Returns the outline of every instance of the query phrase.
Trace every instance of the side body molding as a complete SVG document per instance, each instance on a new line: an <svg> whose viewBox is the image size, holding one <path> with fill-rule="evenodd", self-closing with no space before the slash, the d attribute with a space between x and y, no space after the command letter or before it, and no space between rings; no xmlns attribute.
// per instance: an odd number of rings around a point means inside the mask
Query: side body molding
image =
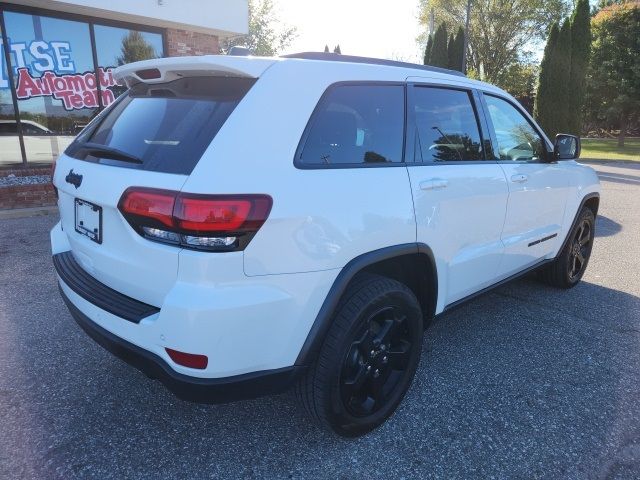
<svg viewBox="0 0 640 480"><path fill-rule="evenodd" d="M425 254L431 263L432 276L429 287L433 289L436 299L438 291L438 283L436 265L432 250L424 243L408 243L383 248L363 254L351 260L339 273L322 305L310 331L295 362L296 366L311 364L315 359L330 328L334 312L342 296L346 290L350 282L359 272L376 263L407 255ZM425 312L425 315L432 316L434 312Z"/></svg>

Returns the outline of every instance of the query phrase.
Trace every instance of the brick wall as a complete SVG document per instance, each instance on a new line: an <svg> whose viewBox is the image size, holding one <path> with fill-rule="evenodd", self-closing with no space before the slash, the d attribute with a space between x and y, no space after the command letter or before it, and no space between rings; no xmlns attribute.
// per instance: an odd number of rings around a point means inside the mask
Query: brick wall
<svg viewBox="0 0 640 480"><path fill-rule="evenodd" d="M217 36L208 34L200 33L177 29L167 29L167 52L168 56L183 56L194 55L219 54L219 40Z"/></svg>
<svg viewBox="0 0 640 480"><path fill-rule="evenodd" d="M12 185L6 186L0 185L0 209L26 208L33 207L52 206L56 204L56 200L53 188L50 182L42 182L42 177L50 175L51 167L43 167L41 168L13 169L14 170L0 170L0 177L7 177L10 175L15 175L15 177L25 177L25 180L37 178L39 183L35 183Z"/></svg>

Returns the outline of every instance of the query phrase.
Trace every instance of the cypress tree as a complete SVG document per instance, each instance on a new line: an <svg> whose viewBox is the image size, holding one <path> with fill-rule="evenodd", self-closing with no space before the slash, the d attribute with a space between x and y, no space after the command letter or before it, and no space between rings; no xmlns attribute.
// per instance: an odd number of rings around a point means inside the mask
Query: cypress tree
<svg viewBox="0 0 640 480"><path fill-rule="evenodd" d="M462 70L463 59L465 54L464 49L464 29L461 27L459 27L455 39L454 47L455 55L455 60L452 68L459 71L463 71Z"/></svg>
<svg viewBox="0 0 640 480"><path fill-rule="evenodd" d="M448 68L448 61L447 40L448 40L446 24L445 23L441 23L436 30L434 37L432 50L431 53L430 64L437 67Z"/></svg>
<svg viewBox="0 0 640 480"><path fill-rule="evenodd" d="M540 68L539 78L534 107L534 117L544 131L550 137L557 132L557 127L555 123L555 113L556 109L554 93L557 87L556 78L556 61L555 56L559 33L558 23L554 23L551 27Z"/></svg>
<svg viewBox="0 0 640 480"><path fill-rule="evenodd" d="M339 54L341 54L341 51L339 43L334 49L334 53Z"/></svg>
<svg viewBox="0 0 640 480"><path fill-rule="evenodd" d="M591 43L590 18L590 9L588 0L578 0L576 7L571 18L571 65L568 97L567 100L569 104L568 115L567 132L576 135L580 135L582 127L582 114L586 87L585 83L586 73L588 66Z"/></svg>
<svg viewBox="0 0 640 480"><path fill-rule="evenodd" d="M429 35L426 46L424 56L424 62L423 60L424 65L429 65L431 60L431 56L433 44L433 35Z"/></svg>
<svg viewBox="0 0 640 480"><path fill-rule="evenodd" d="M324 53L328 53L330 52L329 49L328 45L325 45L324 52Z"/></svg>
<svg viewBox="0 0 640 480"><path fill-rule="evenodd" d="M573 94L570 83L571 75L572 40L571 35L571 22L569 18L566 18L560 30L556 52L557 59L558 77L555 89L557 124L557 130L551 134L554 136L558 133L567 133L570 127L570 119L572 115L570 98Z"/></svg>
<svg viewBox="0 0 640 480"><path fill-rule="evenodd" d="M450 34L448 42L447 51L448 61L447 68L452 69L459 70L459 67L456 68L455 61L456 63L455 55L456 57L455 46L455 39L453 35L454 34Z"/></svg>

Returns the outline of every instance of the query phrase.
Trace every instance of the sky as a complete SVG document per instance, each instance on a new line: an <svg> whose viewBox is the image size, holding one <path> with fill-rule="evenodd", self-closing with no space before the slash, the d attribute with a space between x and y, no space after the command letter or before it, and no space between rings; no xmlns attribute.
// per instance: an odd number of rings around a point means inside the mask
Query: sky
<svg viewBox="0 0 640 480"><path fill-rule="evenodd" d="M422 58L415 38L421 33L417 18L418 0L325 0L321 1L291 0L274 0L278 17L283 23L297 27L298 36L282 54L306 51L322 51L327 44L332 52L335 45L339 44L343 54L384 58L415 62Z"/></svg>

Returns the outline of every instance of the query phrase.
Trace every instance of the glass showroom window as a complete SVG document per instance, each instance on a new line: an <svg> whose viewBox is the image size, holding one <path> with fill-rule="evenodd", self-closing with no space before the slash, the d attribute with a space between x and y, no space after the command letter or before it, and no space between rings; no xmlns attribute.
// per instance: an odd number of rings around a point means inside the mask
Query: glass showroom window
<svg viewBox="0 0 640 480"><path fill-rule="evenodd" d="M61 153L98 110L111 104L125 89L114 82L113 68L133 61L162 57L164 53L162 33L94 24L92 18L82 21L4 10L4 20L10 61L8 67L2 54L0 66L0 165L23 162L16 116L20 119L26 159L28 163L49 163ZM9 78L10 70L13 74L13 96ZM15 96L19 110L14 113L13 97ZM91 28L94 32L95 46L91 42ZM94 50L98 61L98 69L94 63Z"/></svg>
<svg viewBox="0 0 640 480"><path fill-rule="evenodd" d="M101 87L104 92L102 96L104 106L107 106L125 90L123 86L116 85L111 75L112 70L118 66L137 61L160 57L164 56L163 39L161 33L155 33L101 25L95 25L94 30L99 74L106 77L106 82L101 82Z"/></svg>
<svg viewBox="0 0 640 480"><path fill-rule="evenodd" d="M0 167L18 163L22 163L22 157L17 127L17 123L11 91L8 79L8 74L6 65L4 51L0 49L1 58L0 65Z"/></svg>
<svg viewBox="0 0 640 480"><path fill-rule="evenodd" d="M90 119L99 106L88 23L79 22L13 12L4 12L6 31L10 49L10 58L14 76L15 92L18 102L18 111L23 129L23 135L27 162L49 163L60 154L72 140L75 135Z"/></svg>

